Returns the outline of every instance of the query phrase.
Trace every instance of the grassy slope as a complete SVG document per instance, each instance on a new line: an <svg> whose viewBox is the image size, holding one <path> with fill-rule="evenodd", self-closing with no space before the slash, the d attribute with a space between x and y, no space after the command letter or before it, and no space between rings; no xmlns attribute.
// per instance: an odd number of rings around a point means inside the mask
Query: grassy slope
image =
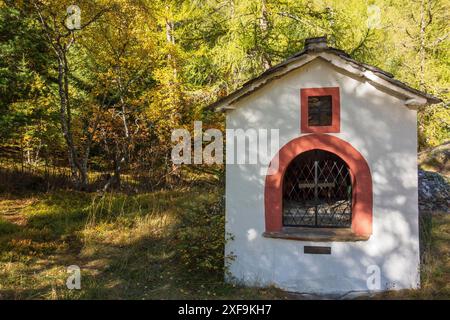
<svg viewBox="0 0 450 320"><path fill-rule="evenodd" d="M289 295L273 288L265 289L247 288L225 284L222 280L223 270L211 268L202 270L193 270L180 259L179 253L189 254L189 249L176 241L178 235L191 227L183 224L185 215L199 207L208 208L219 198L218 190L201 190L181 190L129 196L108 194L103 197L93 194L70 192L60 192L0 200L0 299L10 298L15 299L33 298L56 299L72 298L139 299L204 298L283 298ZM82 290L68 290L65 285L67 276L66 267L73 264L80 266L82 271ZM213 230L205 230L205 242L211 241L208 236L214 237ZM223 230L216 230L218 236L223 237ZM192 257L201 261L205 257ZM194 228L192 232L203 232Z"/></svg>
<svg viewBox="0 0 450 320"><path fill-rule="evenodd" d="M190 253L196 255L204 249L190 251L186 244L176 240L186 230L196 235L204 234L200 240L209 243L216 237L223 237L223 230L211 230L184 218L199 208L209 209L218 199L220 192L214 189L209 190L199 189L168 191L130 196L108 194L103 197L98 195L74 192L59 192L14 198L0 199L0 299L42 298L47 299L86 298L152 299L189 298L290 298L294 296L273 288L264 289L248 288L226 284L222 281L223 270L215 268L193 270L186 262L186 256L194 261L212 263L207 256L188 257ZM433 228L426 233L426 249L422 275L422 290L396 292L379 295L374 298L450 298L450 262L449 258L450 228L450 216L436 214L429 226ZM82 290L68 290L65 285L67 276L66 267L73 264L80 266L82 270ZM193 240L192 249L200 245ZM180 259L180 253L184 253L185 260Z"/></svg>

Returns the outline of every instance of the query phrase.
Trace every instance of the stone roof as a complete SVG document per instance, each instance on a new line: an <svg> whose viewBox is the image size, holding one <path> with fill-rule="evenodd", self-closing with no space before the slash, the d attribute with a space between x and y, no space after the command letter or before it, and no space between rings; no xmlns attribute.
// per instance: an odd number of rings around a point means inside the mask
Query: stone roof
<svg viewBox="0 0 450 320"><path fill-rule="evenodd" d="M304 65L317 58L321 58L333 64L338 68L345 69L369 82L375 86L384 88L405 98L405 106L414 107L442 102L440 99L429 94L418 90L398 80L390 73L371 65L354 60L351 56L342 50L330 47L327 44L326 37L318 37L305 39L305 46L304 50L295 54L284 61L267 70L260 75L244 83L239 89L228 95L219 99L207 108L211 108L221 110L233 109L230 105L264 85L269 81L279 77Z"/></svg>

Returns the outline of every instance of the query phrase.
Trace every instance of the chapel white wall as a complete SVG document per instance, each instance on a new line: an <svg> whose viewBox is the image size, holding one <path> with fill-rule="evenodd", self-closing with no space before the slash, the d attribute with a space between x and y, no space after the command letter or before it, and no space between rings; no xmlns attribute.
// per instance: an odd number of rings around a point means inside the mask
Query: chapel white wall
<svg viewBox="0 0 450 320"><path fill-rule="evenodd" d="M226 246L226 254L233 254L235 258L230 267L233 278L248 285L264 286L273 284L283 289L299 292L332 293L367 290L367 267L377 265L381 270L381 290L393 289L416 288L419 283L418 203L417 194L417 151L416 112L405 107L403 101L378 90L372 86L343 74L325 62L317 60L276 80L236 103L237 110L227 112L227 129L279 128L280 147L300 135L300 89L310 87L340 87L341 105L341 132L334 135L348 142L363 155L369 165L373 181L373 234L367 242L306 242L261 237L264 230L264 186L266 166L257 164L226 165L226 231L235 237ZM323 245L332 247L332 255L319 255L303 254L304 245Z"/></svg>

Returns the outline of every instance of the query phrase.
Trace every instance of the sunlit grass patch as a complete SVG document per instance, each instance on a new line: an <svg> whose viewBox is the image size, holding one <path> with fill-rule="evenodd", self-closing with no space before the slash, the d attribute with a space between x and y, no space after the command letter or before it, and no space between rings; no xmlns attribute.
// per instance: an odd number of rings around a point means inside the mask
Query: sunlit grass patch
<svg viewBox="0 0 450 320"><path fill-rule="evenodd" d="M3 211L21 218L19 225L0 215L0 298L21 299L229 299L293 298L291 294L275 288L252 288L224 282L224 222L222 190L215 188L195 188L170 190L140 194L57 192L46 194L39 194L9 202L13 206L3 205ZM431 220L425 221L426 253L422 273L422 289L388 293L380 296L390 298L424 298L449 297L449 260L450 220L448 215L434 214ZM71 265L79 265L82 275L82 290L68 290L65 284L68 275L67 267Z"/></svg>
<svg viewBox="0 0 450 320"><path fill-rule="evenodd" d="M216 189L207 190L191 188L133 195L114 193L83 193L63 191L33 196L35 200L20 208L20 215L26 219L26 224L20 227L8 222L4 224L8 230L1 242L0 264L10 266L4 270L16 270L0 274L3 285L2 292L9 292L8 297L57 298L77 297L92 298L147 298L189 296L191 290L179 288L189 276L189 270L182 261L187 261L201 252L195 250L190 253L189 246L181 248L178 235L184 235L185 241L194 240L193 236L198 233L202 238L198 238L194 241L204 241L206 247L209 242L208 236L223 238L223 226L213 231L214 225L204 233L202 229L203 222L190 228L190 224L195 224L195 215L211 208L220 196L220 191ZM68 292L61 280L67 277L66 267L72 264L79 265L83 273L83 290L76 292ZM224 282L220 277L208 275L202 279L204 283L215 281ZM224 265L220 254L224 251L219 249L220 265ZM17 277L21 277L27 281L18 283ZM50 269L53 277L47 276ZM198 259L208 259L207 252L205 257Z"/></svg>
<svg viewBox="0 0 450 320"><path fill-rule="evenodd" d="M435 215L433 221L432 242L431 249L433 257L431 263L433 267L425 286L429 286L432 291L438 297L450 299L450 215L442 213Z"/></svg>

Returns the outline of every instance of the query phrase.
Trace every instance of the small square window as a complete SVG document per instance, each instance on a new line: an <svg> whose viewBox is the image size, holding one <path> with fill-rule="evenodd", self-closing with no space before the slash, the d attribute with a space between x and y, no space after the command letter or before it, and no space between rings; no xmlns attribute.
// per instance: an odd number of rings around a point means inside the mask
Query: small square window
<svg viewBox="0 0 450 320"><path fill-rule="evenodd" d="M308 126L330 126L332 123L332 98L331 94L326 96L308 96Z"/></svg>
<svg viewBox="0 0 450 320"><path fill-rule="evenodd" d="M300 91L301 108L300 125L301 133L336 133L340 132L340 96L339 87L323 87L319 88L302 88Z"/></svg>

